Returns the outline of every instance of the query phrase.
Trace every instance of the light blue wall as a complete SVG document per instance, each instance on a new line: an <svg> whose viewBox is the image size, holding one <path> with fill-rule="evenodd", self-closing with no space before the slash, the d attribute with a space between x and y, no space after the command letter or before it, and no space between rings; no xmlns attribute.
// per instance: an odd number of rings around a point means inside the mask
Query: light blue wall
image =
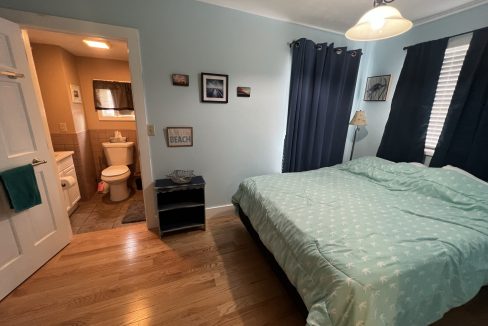
<svg viewBox="0 0 488 326"><path fill-rule="evenodd" d="M0 0L0 7L29 11L136 28L140 31L144 83L149 123L156 124L157 136L150 139L155 178L162 177L173 169L193 169L207 179L207 201L210 206L228 203L239 182L246 177L280 171L286 122L290 66L290 52L286 42L302 37L324 42L335 42L337 46L361 47L365 53L360 68L353 110L366 109L369 125L360 133L354 156L375 155L389 113L391 97L404 59L403 46L451 35L485 26L488 15L488 4L440 20L413 28L409 33L394 39L364 44L348 43L343 36L188 0L147 0L142 2L127 0L90 0L76 1L54 0ZM229 104L202 104L199 100L199 72L225 73L230 75ZM366 76L393 74L387 102L362 102ZM174 125L194 126L194 148L168 149L163 138L163 127ZM170 73L190 73L190 87L172 87ZM236 98L235 89L237 85L253 87L251 98ZM353 130L351 126L344 156L348 160Z"/></svg>
<svg viewBox="0 0 488 326"><path fill-rule="evenodd" d="M362 97L364 90L366 77L369 76L388 74L392 75L389 94L386 102L365 102L360 100L356 103L356 107L360 107L366 111L368 121L368 125L360 134L359 140L356 144L354 157L358 157L368 155L375 155L378 149L391 106L391 100L403 64L406 51L403 51L403 47L426 41L442 38L484 27L488 25L488 3L466 11L449 16L439 20L414 27L411 31L399 37L388 40L380 41L371 44L374 46L365 50L369 52L369 59L366 71L361 81L362 85L358 84L361 89Z"/></svg>
<svg viewBox="0 0 488 326"><path fill-rule="evenodd" d="M53 15L137 28L140 32L144 83L149 122L156 125L158 135L150 139L154 176L163 177L173 169L193 169L207 180L207 201L210 206L229 203L232 195L243 178L256 175L280 172L286 121L291 59L287 42L304 37L323 42L333 42L341 46L348 44L343 36L188 0L147 1L119 0L90 0L76 1L54 0L0 0L0 7L43 13ZM199 100L199 72L223 73L230 75L229 93L229 104L202 104ZM167 126L194 126L194 146L190 148L168 149L165 144L162 129ZM184 73L190 75L190 87L172 87L170 79L170 73ZM236 98L237 85L253 87L251 98Z"/></svg>

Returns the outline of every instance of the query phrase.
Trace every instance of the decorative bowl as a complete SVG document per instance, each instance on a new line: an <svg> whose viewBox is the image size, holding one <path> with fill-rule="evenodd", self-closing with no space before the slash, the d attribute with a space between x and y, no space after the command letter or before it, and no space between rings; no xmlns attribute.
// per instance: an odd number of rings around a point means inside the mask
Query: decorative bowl
<svg viewBox="0 0 488 326"><path fill-rule="evenodd" d="M195 175L193 174L193 170L174 170L174 171L167 175L167 177L171 179L171 181L177 184L183 184L190 183L192 179Z"/></svg>

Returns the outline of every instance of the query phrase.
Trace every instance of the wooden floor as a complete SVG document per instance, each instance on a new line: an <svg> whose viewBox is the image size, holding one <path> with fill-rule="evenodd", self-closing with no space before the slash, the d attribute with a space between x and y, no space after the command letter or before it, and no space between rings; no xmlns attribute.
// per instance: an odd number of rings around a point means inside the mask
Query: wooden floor
<svg viewBox="0 0 488 326"><path fill-rule="evenodd" d="M132 190L130 196L126 200L119 202L111 202L109 198L109 194L95 194L88 200L79 201L79 206L70 217L70 221L73 233L78 234L115 228L128 225L121 223L132 203L143 202L143 196L142 191Z"/></svg>
<svg viewBox="0 0 488 326"><path fill-rule="evenodd" d="M0 325L196 325L305 325L305 320L294 303L261 254L237 217L212 218L208 223L206 232L197 231L169 236L162 241L154 234L146 230L143 224L76 235L71 244L62 251L0 303ZM436 325L488 325L488 291L483 291L470 304L454 311Z"/></svg>
<svg viewBox="0 0 488 326"><path fill-rule="evenodd" d="M78 325L211 325L215 324L230 325L304 325L304 320L237 217L209 219L206 232L196 231L168 236L162 241L154 234L146 230L145 224L76 235L67 247L0 303L0 325L46 325L55 324Z"/></svg>

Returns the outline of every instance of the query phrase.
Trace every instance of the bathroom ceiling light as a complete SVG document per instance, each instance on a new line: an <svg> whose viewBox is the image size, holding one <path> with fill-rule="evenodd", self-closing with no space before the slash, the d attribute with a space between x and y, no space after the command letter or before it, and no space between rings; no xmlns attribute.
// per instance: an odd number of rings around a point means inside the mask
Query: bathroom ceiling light
<svg viewBox="0 0 488 326"><path fill-rule="evenodd" d="M410 20L404 18L398 10L391 6L385 5L392 2L395 0L374 0L374 8L365 13L354 26L347 31L345 35L347 39L358 41L371 41L384 39L397 36L410 30L413 24Z"/></svg>
<svg viewBox="0 0 488 326"><path fill-rule="evenodd" d="M95 48L108 49L110 48L107 42L91 40L84 39L83 41L87 46Z"/></svg>

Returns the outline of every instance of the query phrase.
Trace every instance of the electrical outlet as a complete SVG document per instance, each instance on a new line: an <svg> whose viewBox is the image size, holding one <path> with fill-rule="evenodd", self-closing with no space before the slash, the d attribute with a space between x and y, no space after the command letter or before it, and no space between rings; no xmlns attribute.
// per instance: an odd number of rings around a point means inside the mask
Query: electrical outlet
<svg viewBox="0 0 488 326"><path fill-rule="evenodd" d="M62 132L67 132L68 130L67 131L67 126L66 122L60 122L62 123L58 123L58 127L61 133Z"/></svg>
<svg viewBox="0 0 488 326"><path fill-rule="evenodd" d="M155 136L155 129L154 125L150 124L147 125L147 130L148 136Z"/></svg>

